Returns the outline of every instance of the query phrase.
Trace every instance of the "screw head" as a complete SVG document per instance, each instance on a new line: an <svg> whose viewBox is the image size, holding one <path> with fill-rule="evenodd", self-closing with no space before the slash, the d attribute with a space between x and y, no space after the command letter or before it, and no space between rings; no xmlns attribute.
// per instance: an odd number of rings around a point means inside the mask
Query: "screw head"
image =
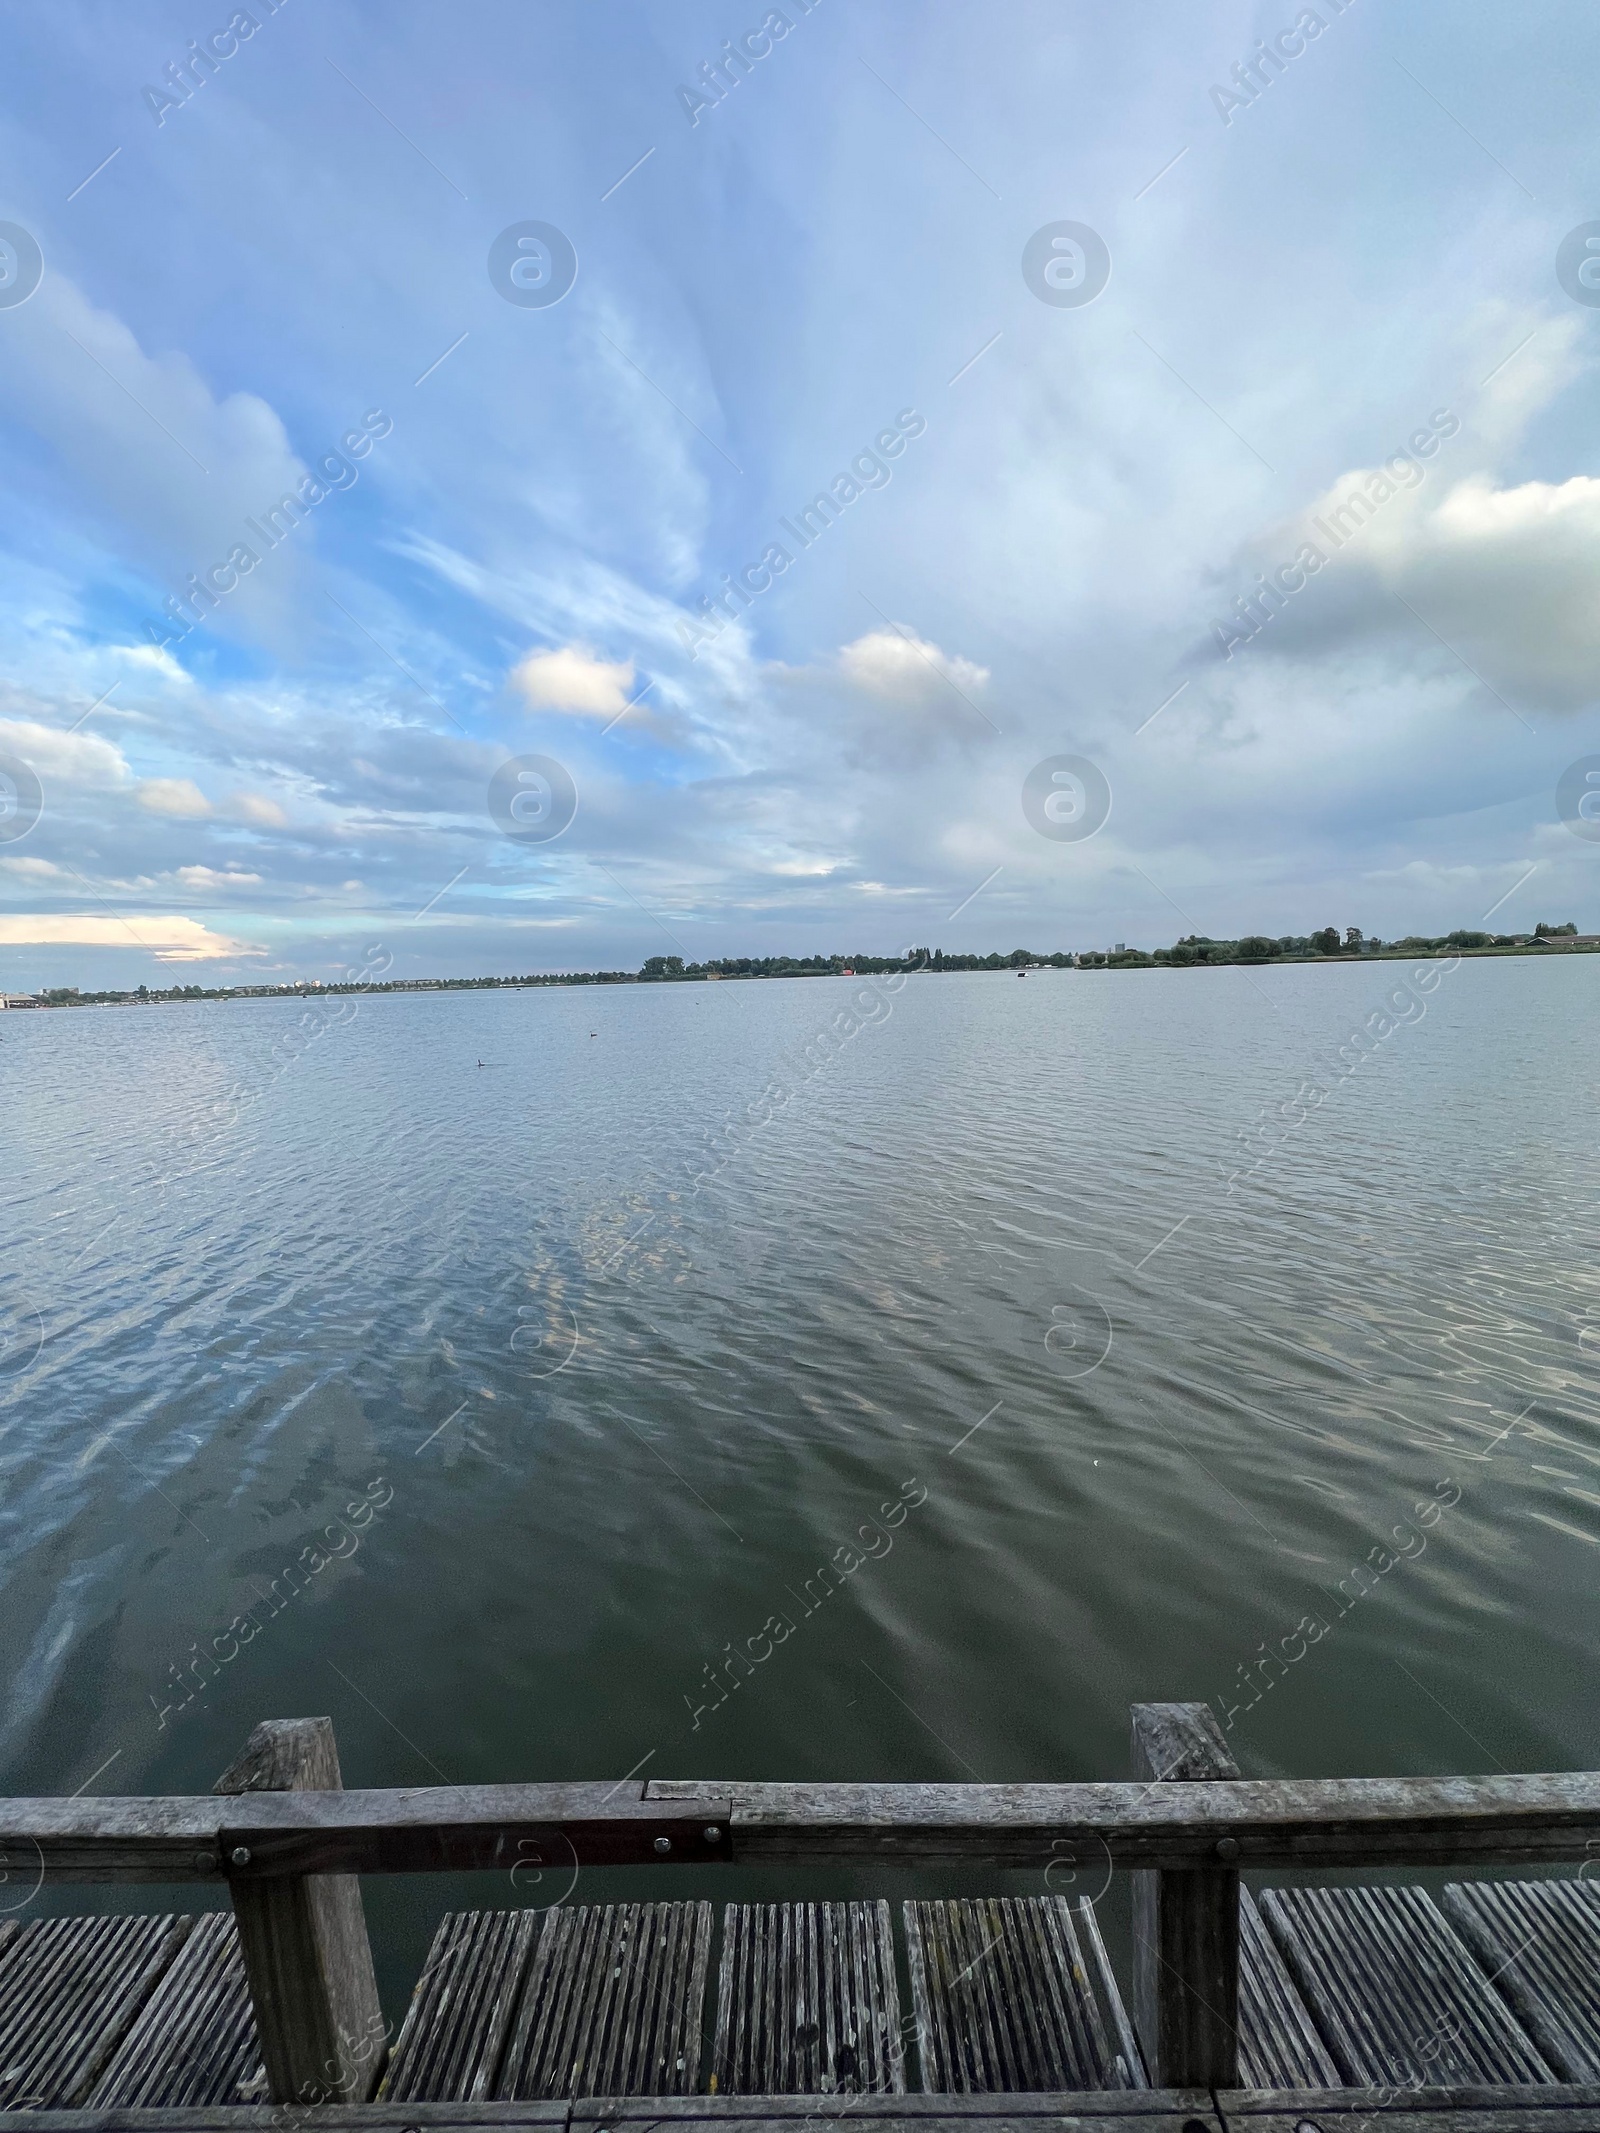
<svg viewBox="0 0 1600 2133"><path fill-rule="evenodd" d="M233 1848L230 1855L232 1863L236 1866L241 1867L246 1866L250 1863L252 1854L247 1846L240 1845Z"/></svg>
<svg viewBox="0 0 1600 2133"><path fill-rule="evenodd" d="M195 1855L195 1865L201 1872L208 1872L216 1870L217 1860L210 1854L202 1852Z"/></svg>
<svg viewBox="0 0 1600 2133"><path fill-rule="evenodd" d="M654 1849L659 1854L669 1853L671 1849L671 1839L665 1835L657 1837L654 1841Z"/></svg>
<svg viewBox="0 0 1600 2133"><path fill-rule="evenodd" d="M706 1842L714 1845L720 1841L722 1833L719 1827L714 1824L706 1827L703 1833Z"/></svg>
<svg viewBox="0 0 1600 2133"><path fill-rule="evenodd" d="M1224 1837L1218 1840L1215 1848L1217 1856L1224 1861L1231 1862L1237 1860L1240 1855L1240 1846L1237 1840L1231 1837Z"/></svg>

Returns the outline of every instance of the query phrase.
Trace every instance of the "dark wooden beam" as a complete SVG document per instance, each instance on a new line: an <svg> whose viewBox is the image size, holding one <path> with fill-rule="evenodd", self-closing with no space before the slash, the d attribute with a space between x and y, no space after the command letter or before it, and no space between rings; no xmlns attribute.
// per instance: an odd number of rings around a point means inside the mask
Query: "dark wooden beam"
<svg viewBox="0 0 1600 2133"><path fill-rule="evenodd" d="M1134 2014L1152 2084L1158 2088L1238 2086L1238 1999L1239 1869L1228 1864L1133 1874ZM1133 1772L1157 1786L1176 1781L1200 1783L1239 1778L1238 1767L1207 1704L1132 1705Z"/></svg>
<svg viewBox="0 0 1600 2133"><path fill-rule="evenodd" d="M225 1801L204 1797L0 1798L0 1851L13 1846L14 1874L24 1859L50 1882L190 1883L289 1871L399 1872L509 1870L516 1866L588 1864L704 1863L732 1857L728 1793L691 1806L662 1806L642 1800L639 1781L605 1783L440 1787L417 1790L260 1792ZM252 1853L249 1867L223 1867L240 1847Z"/></svg>
<svg viewBox="0 0 1600 2133"><path fill-rule="evenodd" d="M262 1874L247 1846L241 1845L223 1853L271 2099L276 2103L366 2102L383 2065L387 2045L358 1880L352 1875ZM241 1754L217 1782L216 1792L228 1796L337 1791L342 1780L331 1718L264 1721L253 1730Z"/></svg>

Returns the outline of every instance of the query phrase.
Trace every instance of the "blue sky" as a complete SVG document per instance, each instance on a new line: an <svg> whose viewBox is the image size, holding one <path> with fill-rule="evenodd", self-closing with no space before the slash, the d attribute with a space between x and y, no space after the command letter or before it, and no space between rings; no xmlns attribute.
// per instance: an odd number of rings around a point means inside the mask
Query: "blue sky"
<svg viewBox="0 0 1600 2133"><path fill-rule="evenodd" d="M226 5L66 5L13 11L0 211L43 251L39 287L0 311L5 597L0 606L0 757L38 777L43 812L25 837L0 820L0 986L328 977L382 942L402 975L635 966L647 954L1060 947L1353 923L1383 934L1544 917L1600 928L1599 851L1557 821L1556 780L1600 743L1600 480L1593 474L1599 313L1556 279L1561 239L1600 212L1593 10L1374 5L1258 6L875 6L763 7L592 0L555 10L255 2L242 41ZM1028 771L1059 753L1095 762L1113 793L1105 827L1079 842L1039 837L1020 804ZM552 842L513 842L490 815L489 780L520 755L555 758L577 787L577 816ZM1110 250L1110 283L1086 305L1041 302L1021 270L1029 238L1059 220L1088 225ZM525 221L554 225L577 251L576 283L553 305L509 303L488 271L495 239ZM301 518L180 635L163 613L296 490ZM793 555L711 638L694 621L776 543ZM222 57L180 103L160 84L205 41ZM831 489L835 518L804 547L779 525ZM714 103L702 83L739 39L750 62ZM1246 629L1234 604L1266 575L1280 590Z"/></svg>

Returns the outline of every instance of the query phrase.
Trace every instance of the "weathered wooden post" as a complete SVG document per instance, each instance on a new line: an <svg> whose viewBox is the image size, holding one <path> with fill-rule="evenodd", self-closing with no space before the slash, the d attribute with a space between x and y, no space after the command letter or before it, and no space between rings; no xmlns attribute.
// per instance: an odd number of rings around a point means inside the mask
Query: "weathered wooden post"
<svg viewBox="0 0 1600 2133"><path fill-rule="evenodd" d="M384 2057L384 2029L358 1879L355 1875L290 1875L249 1877L230 1875L232 1901L272 2101L365 2103L375 2084ZM254 1728L239 1756L212 1788L221 1795L263 1790L343 1790L332 1720L321 1718L264 1721ZM248 1866L248 1858L223 1856L222 1869Z"/></svg>
<svg viewBox="0 0 1600 2133"><path fill-rule="evenodd" d="M1215 1868L1133 1872L1134 2016L1153 2085L1167 2088L1237 2087L1239 1871L1221 1863ZM1210 1708L1202 1703L1132 1705L1133 1775L1159 1781L1237 1779L1241 1774Z"/></svg>

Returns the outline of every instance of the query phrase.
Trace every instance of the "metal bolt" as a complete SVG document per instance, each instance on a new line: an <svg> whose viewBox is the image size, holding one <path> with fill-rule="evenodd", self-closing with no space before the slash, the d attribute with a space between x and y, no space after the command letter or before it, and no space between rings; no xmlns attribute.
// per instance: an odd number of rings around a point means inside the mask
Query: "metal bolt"
<svg viewBox="0 0 1600 2133"><path fill-rule="evenodd" d="M197 1853L195 1857L195 1865L201 1872L209 1872L215 1870L217 1862L212 1855L205 1853Z"/></svg>
<svg viewBox="0 0 1600 2133"><path fill-rule="evenodd" d="M251 1853L248 1847L241 1845L233 1848L230 1856L233 1864L239 1867L247 1866L251 1860Z"/></svg>
<svg viewBox="0 0 1600 2133"><path fill-rule="evenodd" d="M1231 1837L1223 1837L1216 1842L1216 1853L1219 1858L1228 1862L1236 1861L1240 1855L1240 1846L1237 1840Z"/></svg>
<svg viewBox="0 0 1600 2133"><path fill-rule="evenodd" d="M705 1827L703 1834L707 1842L714 1845L720 1841L722 1833L719 1827L715 1825Z"/></svg>
<svg viewBox="0 0 1600 2133"><path fill-rule="evenodd" d="M671 1839L665 1835L657 1837L654 1841L654 1849L659 1854L665 1854L671 1851Z"/></svg>

